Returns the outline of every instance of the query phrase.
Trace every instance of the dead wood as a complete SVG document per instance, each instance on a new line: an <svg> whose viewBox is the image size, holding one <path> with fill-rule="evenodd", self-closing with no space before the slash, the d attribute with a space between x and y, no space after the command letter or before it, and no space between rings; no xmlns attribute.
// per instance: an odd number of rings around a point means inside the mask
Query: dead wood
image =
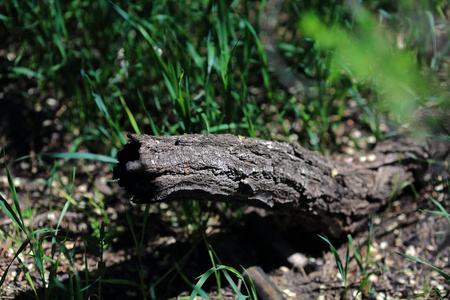
<svg viewBox="0 0 450 300"><path fill-rule="evenodd" d="M119 179L119 185L134 195L133 202L140 203L192 199L214 201L223 201L264 207L289 213L300 220L308 230L325 232L332 237L338 237L344 232L351 232L365 222L370 214L378 210L388 202L391 196L409 182L417 180L416 171L424 169L419 160L411 158L426 158L430 156L430 150L426 143L419 145L416 141L406 137L388 140L381 143L371 153L365 154L365 162L356 159L351 163L345 163L339 155L334 160L304 148L295 143L284 143L224 134L220 135L209 134L173 136L153 136L128 134L130 141L118 154L119 162L114 169L114 178Z"/></svg>
<svg viewBox="0 0 450 300"><path fill-rule="evenodd" d="M245 270L242 274L248 286L254 285L258 298L258 299L265 300L287 300L283 293L279 290L275 284L263 270L260 266L251 266ZM248 279L251 278L251 281Z"/></svg>

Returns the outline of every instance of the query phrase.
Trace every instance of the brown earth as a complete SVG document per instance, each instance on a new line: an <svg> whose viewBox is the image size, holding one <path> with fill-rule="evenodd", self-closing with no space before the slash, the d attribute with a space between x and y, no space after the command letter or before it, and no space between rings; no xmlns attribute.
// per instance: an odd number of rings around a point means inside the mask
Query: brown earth
<svg viewBox="0 0 450 300"><path fill-rule="evenodd" d="M19 88L5 84L0 100L1 111L0 140L7 153L0 158L2 166L6 163L11 172L27 224L35 229L55 227L64 204L68 201L72 203L60 226L59 237L68 236L65 246L74 252L73 261L83 280L97 278L99 257L94 244L85 244L88 238L101 227L100 221L107 216L106 233L111 235L109 245L103 254L106 270L104 279L119 279L139 282L139 260L127 219L128 213L137 236L144 232L140 271L146 283L156 283L155 290L158 300L189 294L193 289L182 280L181 273L192 282L212 266L205 240L209 242L223 264L232 266L239 270L243 267L261 266L288 299L344 299L344 291L335 260L326 243L315 234L307 233L295 220L249 207L189 202L190 207L199 204L204 213L197 217L203 220L197 228L181 220L185 206L178 203L150 205L148 221L143 229L144 206L131 206L128 196L113 182L108 182L112 177L111 166L99 162L77 161L72 164L65 161L33 156L38 153L67 151L74 136L62 130L55 116L61 107L53 107L51 99L40 95L44 108L39 109L21 98L11 102L9 88ZM417 188L417 196L408 188L373 217L373 233L369 258L365 257L368 247L363 245L359 252L370 264L361 270L354 259L349 263L347 276L348 288L347 296L350 300L364 279L363 271L370 275L366 286L356 299L406 299L430 290L439 290L443 300L449 297L450 283L429 267L400 256L396 252L416 256L450 274L449 252L450 246L448 235L450 223L445 217L420 211L438 209L429 199L434 198L445 208L450 207L448 181L432 178ZM39 291L43 283L28 247L23 255L13 261L1 289L1 299L20 299L35 298L24 270L28 270L30 278ZM0 211L0 276L4 273L25 237L17 231L4 211ZM138 288L117 284L103 283L100 292L98 283L85 293L92 298L113 299L126 299L143 298ZM277 245L280 240L294 250L306 256L308 261L303 270L293 267L280 252ZM63 255L56 271L58 279L68 285L70 265ZM6 170L2 167L0 171L0 194L12 205L12 198L9 191ZM362 245L369 235L367 226L353 237L356 245ZM345 239L332 241L343 259L347 244ZM224 282L221 297L228 300L236 298ZM212 296L217 295L215 280L210 279L206 288ZM51 258L51 240L42 241L43 252ZM427 299L439 299L438 292L433 292L420 297ZM269 235L258 234L260 226L271 229ZM29 160L13 161L23 155L33 155ZM76 166L75 181L71 184L72 166ZM56 177L51 178L51 170L56 162ZM16 112L20 112L21 118L10 117ZM99 209L103 201L105 209ZM28 87L30 93L34 87ZM236 212L242 215L239 219Z"/></svg>

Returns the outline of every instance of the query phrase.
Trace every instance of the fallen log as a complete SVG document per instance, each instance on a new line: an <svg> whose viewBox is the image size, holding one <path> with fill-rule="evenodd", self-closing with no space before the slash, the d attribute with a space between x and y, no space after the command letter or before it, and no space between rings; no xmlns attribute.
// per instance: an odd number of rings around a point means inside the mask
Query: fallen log
<svg viewBox="0 0 450 300"><path fill-rule="evenodd" d="M413 139L405 137L384 141L362 159L347 163L342 161L343 156L336 156L335 160L306 149L295 143L285 143L225 134L221 135L201 134L174 136L155 136L128 134L129 142L118 154L119 163L114 167L114 177L123 188L135 197L131 200L136 203L143 203L190 199L214 201L222 201L264 207L288 213L301 221L307 229L316 232L324 232L331 237L338 237L345 232L352 232L367 220L370 214L378 210L386 204L392 196L408 183L417 180L416 171L423 170L423 164L415 158L426 158L430 156L430 150L427 144L418 145Z"/></svg>

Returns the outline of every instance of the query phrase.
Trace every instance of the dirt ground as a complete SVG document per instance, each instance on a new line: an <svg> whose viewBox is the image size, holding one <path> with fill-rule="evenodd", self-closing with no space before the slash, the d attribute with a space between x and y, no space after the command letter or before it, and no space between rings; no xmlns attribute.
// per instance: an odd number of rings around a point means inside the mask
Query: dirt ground
<svg viewBox="0 0 450 300"><path fill-rule="evenodd" d="M85 246L83 236L99 229L98 220L107 216L106 231L113 235L110 245L103 255L106 266L105 279L122 279L139 282L138 257L126 215L131 217L136 234L145 233L141 259L143 276L147 282L157 283L154 290L159 300L189 295L192 289L181 277L180 272L192 282L212 266L205 240L209 242L223 264L239 269L260 266L288 299L409 299L426 291L439 290L443 300L450 296L450 286L440 274L429 267L396 254L396 252L418 257L450 274L449 254L450 250L449 222L445 217L421 211L438 209L429 199L436 199L445 209L450 207L448 181L431 180L417 186L417 198L409 188L373 216L373 232L369 257L365 259L368 249L365 245L358 251L368 266L360 267L353 258L348 267L346 296L334 257L327 244L314 233L306 232L293 218L249 207L201 204L210 215L207 223L197 229L182 223L176 216L182 212L180 203L151 205L149 220L143 229L144 207L130 205L129 198L113 181L111 167L99 162L77 161L72 196L76 203L71 205L60 226L62 234L69 237L66 247L75 252L74 265L84 277L96 278L99 259L89 244ZM0 158L0 194L11 203L7 177L3 164L7 164L12 174L22 209L29 212L26 220L36 229L55 226L62 209L68 198L62 183L69 182L73 166L60 159L60 168L57 173L58 178L49 179L54 159L36 157L14 162L20 156L48 152L66 152L74 135L62 131L55 120L45 123L47 116L56 113L49 104L43 112L31 107L6 106L4 99L9 92L4 89L1 110L0 140L6 150L6 155ZM2 299L34 299L27 277L16 259L12 264L2 288ZM122 285L103 283L101 291L101 299L143 299L138 289ZM19 246L9 238L0 240L0 276L5 271ZM19 257L28 270L34 284L39 288L43 283L31 255ZM286 252L298 253L306 257L307 261L303 268L296 268L289 263ZM62 255L57 274L62 283L68 283L70 266ZM369 234L368 224L353 236L356 246L363 245ZM12 229L12 222L4 212L0 210L0 225L4 233ZM344 260L347 247L347 237L332 242ZM225 299L236 299L224 281L220 296ZM211 279L205 288L213 296L218 294L215 280ZM99 287L95 286L88 293L91 299L99 298ZM425 299L440 299L437 291L418 297ZM42 242L45 254L50 255L51 242ZM10 117L14 111L28 114L23 116L26 120ZM90 204L104 202L105 212ZM361 293L355 294L364 279L368 278ZM34 134L23 133L32 126ZM243 215L239 218L233 217L237 210ZM11 232L12 237L19 237L18 232Z"/></svg>

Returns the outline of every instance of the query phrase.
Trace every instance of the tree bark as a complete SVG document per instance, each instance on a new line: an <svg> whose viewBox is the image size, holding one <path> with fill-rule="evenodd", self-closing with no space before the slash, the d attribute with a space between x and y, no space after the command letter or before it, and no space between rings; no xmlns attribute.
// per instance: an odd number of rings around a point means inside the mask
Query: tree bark
<svg viewBox="0 0 450 300"><path fill-rule="evenodd" d="M175 136L153 136L128 134L130 141L118 154L119 163L114 167L114 178L118 179L119 185L134 195L133 202L142 203L189 199L230 202L269 208L274 210L286 212L301 220L308 230L324 232L331 237L338 237L345 232L352 232L367 220L368 216L382 207L408 182L414 182L417 178L414 173L423 167L420 161L411 157L426 158L431 155L427 144L418 145L416 141L406 137L382 142L371 152L350 163L345 163L342 156L328 158L304 148L294 143L284 143L224 134L225 135L202 134Z"/></svg>

